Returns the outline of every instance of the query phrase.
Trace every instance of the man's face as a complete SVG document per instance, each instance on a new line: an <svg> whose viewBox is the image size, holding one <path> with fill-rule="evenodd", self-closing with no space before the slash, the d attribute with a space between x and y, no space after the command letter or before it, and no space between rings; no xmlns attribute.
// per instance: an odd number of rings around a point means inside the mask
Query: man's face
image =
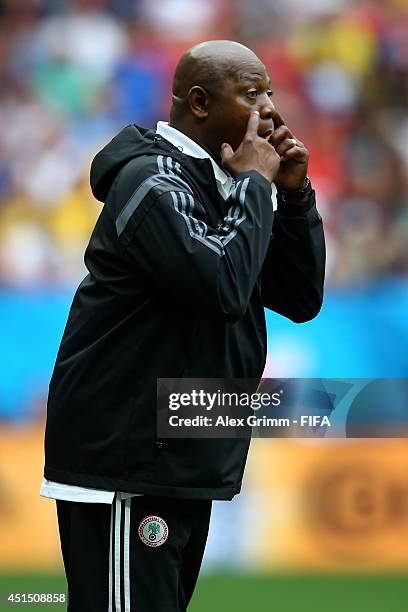
<svg viewBox="0 0 408 612"><path fill-rule="evenodd" d="M279 117L271 99L273 94L269 78L264 66L257 62L246 62L233 74L224 81L222 91L216 91L212 100L208 127L212 132L214 149L219 151L220 145L224 142L229 143L234 150L239 146L245 134L250 114L253 110L259 110L260 118L258 134L263 137L270 135L276 126Z"/></svg>

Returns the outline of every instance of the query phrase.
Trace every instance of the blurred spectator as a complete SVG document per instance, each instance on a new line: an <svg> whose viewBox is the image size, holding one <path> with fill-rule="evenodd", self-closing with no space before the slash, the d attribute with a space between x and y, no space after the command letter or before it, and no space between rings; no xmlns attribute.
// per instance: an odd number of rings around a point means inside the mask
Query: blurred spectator
<svg viewBox="0 0 408 612"><path fill-rule="evenodd" d="M235 38L254 49L263 59L271 75L276 104L291 127L311 151L310 173L319 198L319 207L325 217L328 248L328 285L363 284L388 275L403 275L407 272L408 196L408 2L400 0L254 0L3 0L0 4L0 76L2 83L0 108L0 283L20 286L76 284L84 274L83 252L99 210L88 189L89 161L98 148L126 124L135 123L154 128L157 120L167 120L172 75L176 62L187 47L206 38Z"/></svg>
<svg viewBox="0 0 408 612"><path fill-rule="evenodd" d="M67 11L56 13L39 21L37 29L33 33L33 46L40 60L47 62L48 58L64 57L67 62L86 71L90 79L100 83L105 83L112 73L123 52L125 44L125 33L119 22L104 10L108 2L101 0L75 0L67 4Z"/></svg>
<svg viewBox="0 0 408 612"><path fill-rule="evenodd" d="M154 29L163 36L167 38L182 39L189 41L193 39L198 40L206 39L212 32L218 18L219 18L223 3L216 0L207 0L204 2L201 0L167 0L164 2L153 2L150 0L140 0L141 6L146 22Z"/></svg>
<svg viewBox="0 0 408 612"><path fill-rule="evenodd" d="M109 85L109 98L113 115L120 121L127 123L138 123L144 126L153 126L158 117L165 115L168 101L168 90L171 84L168 79L170 70L168 58L161 40L153 30L133 19L127 26L128 41L126 49L116 66Z"/></svg>

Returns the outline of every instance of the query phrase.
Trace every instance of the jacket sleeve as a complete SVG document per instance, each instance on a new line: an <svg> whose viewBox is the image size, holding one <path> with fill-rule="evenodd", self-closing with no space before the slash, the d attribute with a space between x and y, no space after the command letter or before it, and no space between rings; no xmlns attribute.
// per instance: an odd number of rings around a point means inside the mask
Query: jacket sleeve
<svg viewBox="0 0 408 612"><path fill-rule="evenodd" d="M255 170L237 176L234 188L226 205L226 214L216 227L210 226L206 212L197 196L181 174L152 174L142 182L128 199L129 187L128 181L121 181L126 187L121 192L120 181L116 191L117 210L116 231L124 249L124 254L132 270L141 273L153 287L197 310L202 310L208 315L222 317L230 321L238 320L245 314L253 288L260 274L268 247L272 226L273 212L270 204L271 184Z"/></svg>
<svg viewBox="0 0 408 612"><path fill-rule="evenodd" d="M273 229L261 275L261 290L264 306L298 323L305 322L314 318L320 310L322 304L326 253L322 219L316 208L314 189L305 203L283 203L278 191L278 206L274 216Z"/></svg>

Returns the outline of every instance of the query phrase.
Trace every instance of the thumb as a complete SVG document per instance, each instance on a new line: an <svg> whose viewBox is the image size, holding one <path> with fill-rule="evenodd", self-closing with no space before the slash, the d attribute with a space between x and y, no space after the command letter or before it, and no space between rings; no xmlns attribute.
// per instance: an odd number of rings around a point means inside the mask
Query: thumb
<svg viewBox="0 0 408 612"><path fill-rule="evenodd" d="M222 163L227 162L233 157L234 153L232 148L229 144L225 143L224 142L221 146L221 157Z"/></svg>

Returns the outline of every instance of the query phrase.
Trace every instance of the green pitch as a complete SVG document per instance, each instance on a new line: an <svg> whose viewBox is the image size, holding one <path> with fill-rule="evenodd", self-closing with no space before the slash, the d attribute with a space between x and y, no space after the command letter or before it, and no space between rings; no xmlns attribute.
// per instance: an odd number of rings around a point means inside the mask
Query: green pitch
<svg viewBox="0 0 408 612"><path fill-rule="evenodd" d="M188 612L347 612L405 612L408 608L408 575L346 576L335 575L319 576L280 575L215 574L201 576ZM38 604L6 604L6 594L11 592L38 593L66 593L65 577L58 575L44 575L14 574L12 575L0 575L0 610L17 610L28 612L36 612L66 610L66 606L55 604L42 605Z"/></svg>

